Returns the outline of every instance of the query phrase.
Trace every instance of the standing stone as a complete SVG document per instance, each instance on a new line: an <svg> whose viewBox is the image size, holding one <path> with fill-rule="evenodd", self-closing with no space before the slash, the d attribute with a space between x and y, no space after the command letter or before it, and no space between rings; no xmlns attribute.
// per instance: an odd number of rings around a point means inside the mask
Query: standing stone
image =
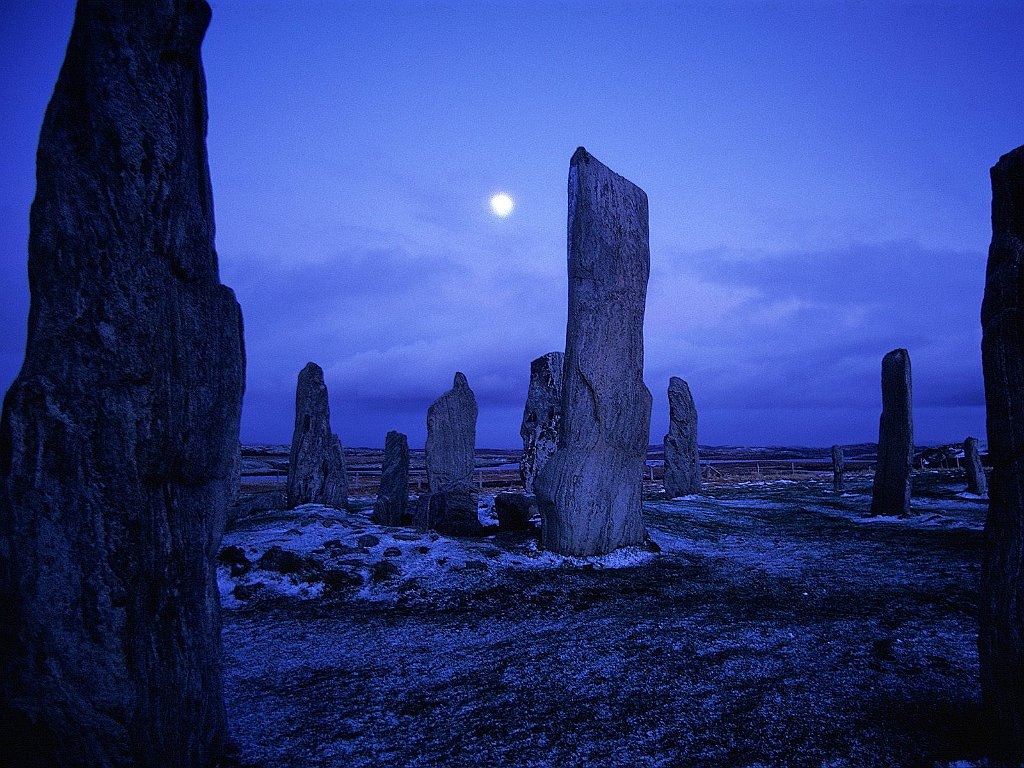
<svg viewBox="0 0 1024 768"><path fill-rule="evenodd" d="M458 371L454 378L453 387L436 400L428 409L427 420L427 436L425 446L425 461L430 491L434 493L442 492L462 483L471 486L474 468L475 436L478 411L477 402L464 374Z"/></svg>
<svg viewBox="0 0 1024 768"><path fill-rule="evenodd" d="M307 503L316 503L343 509L347 506L347 473L342 445L338 437L331 430L328 394L321 367L310 361L299 374L296 392L296 414L289 463L287 493L289 509Z"/></svg>
<svg viewBox="0 0 1024 768"><path fill-rule="evenodd" d="M967 492L981 496L987 494L987 478L980 457L977 438L969 437L964 442L965 467L967 480Z"/></svg>
<svg viewBox="0 0 1024 768"><path fill-rule="evenodd" d="M839 493L844 490L844 482L845 460L843 448L837 444L831 447L831 454L833 470L833 482L834 492Z"/></svg>
<svg viewBox="0 0 1024 768"><path fill-rule="evenodd" d="M533 484L542 516L542 546L562 554L583 556L607 553L619 547L642 544L645 534L642 518L642 481L650 428L651 396L643 381L643 321L649 268L648 205L644 191L604 166L581 147L571 158L568 188L568 316L562 398L562 418L556 450Z"/></svg>
<svg viewBox="0 0 1024 768"><path fill-rule="evenodd" d="M909 352L905 349L895 349L884 356L882 363L882 402L877 461L874 478L871 511L871 515L904 516L910 513L911 475L913 455L912 385Z"/></svg>
<svg viewBox="0 0 1024 768"><path fill-rule="evenodd" d="M203 0L97 0L79 3L66 57L44 118L37 156L37 189L30 216L29 265L31 296L26 354L20 373L7 393L0 422L0 753L5 764L24 766L210 766L222 750L226 735L220 656L220 610L214 559L225 523L238 445L244 366L241 311L230 289L220 284L205 141L207 112L200 47L211 13Z"/></svg>
<svg viewBox="0 0 1024 768"><path fill-rule="evenodd" d="M979 605L980 634L979 645L983 705L992 728L991 757L1007 764L1024 764L1024 146L1002 157L991 171L993 236L990 248L981 317L983 330L982 357L986 393L988 449L992 464Z"/></svg>
<svg viewBox="0 0 1024 768"><path fill-rule="evenodd" d="M386 436L381 481L372 516L373 522L383 525L392 526L401 525L408 507L409 452L407 436L397 431L389 431Z"/></svg>
<svg viewBox="0 0 1024 768"><path fill-rule="evenodd" d="M520 432L523 443L523 454L520 464L520 472L525 492L532 493L535 478L557 447L558 431L561 420L561 397L564 354L560 352L551 352L538 358L531 363L531 378Z"/></svg>
<svg viewBox="0 0 1024 768"><path fill-rule="evenodd" d="M666 495L670 498L699 493L701 488L701 479L697 440L697 412L687 382L677 377L671 377L668 390L670 424L668 433L664 439L665 467L664 486Z"/></svg>

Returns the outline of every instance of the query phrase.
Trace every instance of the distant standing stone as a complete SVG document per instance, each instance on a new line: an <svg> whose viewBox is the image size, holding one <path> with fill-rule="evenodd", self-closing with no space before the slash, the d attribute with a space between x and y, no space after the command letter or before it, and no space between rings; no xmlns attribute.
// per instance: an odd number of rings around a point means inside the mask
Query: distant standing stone
<svg viewBox="0 0 1024 768"><path fill-rule="evenodd" d="M342 509L347 507L347 474L342 445L338 437L331 431L328 395L321 367L310 361L299 374L296 391L296 416L290 455L287 490L289 508L308 503L316 503Z"/></svg>
<svg viewBox="0 0 1024 768"><path fill-rule="evenodd" d="M843 448L837 444L831 447L831 454L833 469L833 485L835 493L841 493L844 489L844 482L845 460Z"/></svg>
<svg viewBox="0 0 1024 768"><path fill-rule="evenodd" d="M701 488L701 479L697 438L697 412L687 382L677 377L671 377L668 389L670 429L664 440L665 466L664 486L666 495L670 498L699 493Z"/></svg>
<svg viewBox="0 0 1024 768"><path fill-rule="evenodd" d="M408 501L409 455L407 436L397 431L389 431L386 436L381 481L372 516L373 522L383 525L392 526L400 525L407 509Z"/></svg>
<svg viewBox="0 0 1024 768"><path fill-rule="evenodd" d="M650 261L648 239L648 202L644 191L606 167L581 147L571 158L568 187L568 260L569 298L562 400L562 416L557 449L533 482L542 518L542 546L561 554L583 556L607 553L624 546L643 544L645 533L642 517L642 481L650 429L651 396L643 381L643 322Z"/></svg>
<svg viewBox="0 0 1024 768"><path fill-rule="evenodd" d="M425 446L425 461L430 491L436 493L461 484L471 485L474 468L475 434L478 411L477 402L464 374L458 371L454 376L453 386L429 407L427 417L427 436Z"/></svg>
<svg viewBox="0 0 1024 768"><path fill-rule="evenodd" d="M520 474L526 493L532 493L535 478L557 447L558 432L561 419L561 403L564 354L560 352L551 352L538 358L531 363L531 374L529 388L520 431L523 444L523 454L520 464Z"/></svg>
<svg viewBox="0 0 1024 768"><path fill-rule="evenodd" d="M992 235L981 316L983 332L982 357L986 396L988 446L992 469L989 489L989 512L986 520L979 606L980 635L979 646L983 706L993 736L989 756L999 765L1024 765L1024 320L1024 146L1004 155L992 169Z"/></svg>
<svg viewBox="0 0 1024 768"><path fill-rule="evenodd" d="M987 495L987 480L980 456L977 438L967 437L964 443L965 467L967 482L967 492L982 495Z"/></svg>
<svg viewBox="0 0 1024 768"><path fill-rule="evenodd" d="M913 454L912 385L909 352L905 349L895 349L884 356L882 363L882 411L880 423L877 463L874 477L871 515L904 516L910 513L911 477Z"/></svg>

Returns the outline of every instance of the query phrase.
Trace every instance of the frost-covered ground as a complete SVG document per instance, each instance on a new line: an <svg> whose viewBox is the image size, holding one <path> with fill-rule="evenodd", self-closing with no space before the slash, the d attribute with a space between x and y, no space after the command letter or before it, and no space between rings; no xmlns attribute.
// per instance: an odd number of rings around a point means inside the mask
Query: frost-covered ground
<svg viewBox="0 0 1024 768"><path fill-rule="evenodd" d="M368 499L348 514L313 506L258 516L225 536L220 581L223 600L226 697L241 764L258 766L927 766L977 758L980 745L974 612L985 501L963 494L959 473L919 475L915 480L915 516L904 520L866 519L870 479L854 477L849 492L838 497L821 481L728 485L688 499L648 501L645 521L661 553L638 548L582 561L541 552L530 534L499 534L471 541L370 524Z"/></svg>

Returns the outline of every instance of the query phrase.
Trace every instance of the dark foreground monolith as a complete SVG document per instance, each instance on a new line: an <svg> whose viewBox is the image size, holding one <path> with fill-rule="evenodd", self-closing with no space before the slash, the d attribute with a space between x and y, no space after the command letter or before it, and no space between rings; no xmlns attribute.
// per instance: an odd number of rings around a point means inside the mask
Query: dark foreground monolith
<svg viewBox="0 0 1024 768"><path fill-rule="evenodd" d="M407 435L396 431L389 431L386 436L384 454L382 464L382 477L372 515L373 522L383 525L398 526L407 512L408 500L409 454Z"/></svg>
<svg viewBox="0 0 1024 768"><path fill-rule="evenodd" d="M671 377L668 389L669 411L669 430L664 439L665 468L664 483L665 492L669 499L686 495L699 493L701 488L701 479L697 439L697 412L687 382L677 377Z"/></svg>
<svg viewBox="0 0 1024 768"><path fill-rule="evenodd" d="M993 235L988 260L985 291L981 315L983 332L982 356L986 395L988 450L992 466L981 581L979 649L983 702L992 732L991 758L1002 764L1024 764L1024 146L1002 157L991 170Z"/></svg>
<svg viewBox="0 0 1024 768"><path fill-rule="evenodd" d="M606 553L623 546L642 544L645 534L642 518L642 478L650 427L651 396L643 381L643 322L649 265L647 197L643 190L604 166L581 147L571 158L568 188L568 260L569 294L561 421L557 449L535 480L534 487L542 517L542 546L562 554L583 556Z"/></svg>
<svg viewBox="0 0 1024 768"><path fill-rule="evenodd" d="M967 483L967 492L982 495L987 494L987 478L981 461L977 438L969 437L965 439L963 447L964 451L965 471Z"/></svg>
<svg viewBox="0 0 1024 768"><path fill-rule="evenodd" d="M425 461L430 493L420 497L415 514L415 524L422 529L433 529L451 535L474 535L482 529L478 519L476 490L472 483L474 467L475 435L478 410L476 399L464 374L458 371L454 376L453 386L429 407L427 417L427 436L425 446Z"/></svg>
<svg viewBox="0 0 1024 768"><path fill-rule="evenodd" d="M560 352L551 352L532 361L530 382L520 432L523 443L523 453L520 464L520 474L526 494L532 493L535 478L557 447L558 432L561 419L561 402L564 355Z"/></svg>
<svg viewBox="0 0 1024 768"><path fill-rule="evenodd" d="M877 462L874 478L871 511L871 515L904 516L910 513L911 482L913 451L912 391L910 358L907 349L896 349L885 355L882 362L882 412L880 420Z"/></svg>
<svg viewBox="0 0 1024 768"><path fill-rule="evenodd" d="M30 216L29 267L31 302L25 363L4 401L0 447L0 762L21 766L210 766L222 748L226 734L220 663L220 614L214 563L232 491L244 373L241 314L233 293L219 282L205 141L207 115L200 47L211 12L202 0L94 0L79 3L66 57L44 119L37 157L37 189Z"/></svg>
<svg viewBox="0 0 1024 768"><path fill-rule="evenodd" d="M347 473L342 445L339 438L331 430L328 393L321 367L310 361L299 374L296 389L296 414L289 461L287 492L289 508L308 503L317 503L341 509L347 507Z"/></svg>
<svg viewBox="0 0 1024 768"><path fill-rule="evenodd" d="M831 454L833 470L833 484L834 492L839 493L844 490L844 482L845 460L843 448L837 444L831 447Z"/></svg>

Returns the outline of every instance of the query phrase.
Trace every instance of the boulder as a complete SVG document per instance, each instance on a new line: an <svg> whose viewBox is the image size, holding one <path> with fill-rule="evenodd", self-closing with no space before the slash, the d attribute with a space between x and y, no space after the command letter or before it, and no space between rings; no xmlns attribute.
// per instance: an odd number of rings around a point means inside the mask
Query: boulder
<svg viewBox="0 0 1024 768"><path fill-rule="evenodd" d="M477 513L477 503L475 490L472 486L462 485L454 485L443 491L428 493L419 497L414 517L414 525L421 531L434 530L445 535L456 536L480 536L483 529Z"/></svg>
<svg viewBox="0 0 1024 768"><path fill-rule="evenodd" d="M498 522L499 529L505 531L520 531L531 530L533 526L531 520L538 511L535 497L528 494L506 492L495 495L494 507Z"/></svg>

